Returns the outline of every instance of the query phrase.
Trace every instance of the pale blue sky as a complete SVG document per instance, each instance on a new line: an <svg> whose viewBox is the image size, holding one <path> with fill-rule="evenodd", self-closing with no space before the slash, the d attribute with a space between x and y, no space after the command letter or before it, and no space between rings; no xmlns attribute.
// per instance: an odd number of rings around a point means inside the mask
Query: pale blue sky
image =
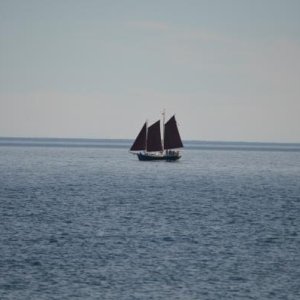
<svg viewBox="0 0 300 300"><path fill-rule="evenodd" d="M254 0L208 1L194 0L144 1L140 0L74 1L42 0L28 1L0 0L0 136L43 137L130 138L134 138L145 120L156 121L164 107L169 115L176 114L183 139L214 140L300 142L300 1Z"/></svg>

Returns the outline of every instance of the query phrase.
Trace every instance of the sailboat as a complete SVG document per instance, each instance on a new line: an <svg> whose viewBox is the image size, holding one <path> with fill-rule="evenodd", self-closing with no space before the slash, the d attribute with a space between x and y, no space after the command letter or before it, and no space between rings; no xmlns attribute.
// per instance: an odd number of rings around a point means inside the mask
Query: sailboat
<svg viewBox="0 0 300 300"><path fill-rule="evenodd" d="M182 148L183 146L181 138L178 129L176 120L174 114L165 124L165 114L163 111L163 141L161 138L160 120L148 127L148 123L146 121L141 130L135 140L131 148L130 147L130 152L137 155L140 161L150 161L157 160L174 161L181 158L180 152L176 149Z"/></svg>

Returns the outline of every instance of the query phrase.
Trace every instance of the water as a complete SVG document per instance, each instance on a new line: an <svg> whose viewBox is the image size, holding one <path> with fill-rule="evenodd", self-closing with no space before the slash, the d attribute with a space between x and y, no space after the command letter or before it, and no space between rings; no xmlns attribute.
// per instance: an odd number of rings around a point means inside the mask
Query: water
<svg viewBox="0 0 300 300"><path fill-rule="evenodd" d="M189 143L180 162L139 162L136 157L128 153L128 142L116 141L103 141L97 145L77 140L75 145L66 140L57 145L50 142L40 141L32 147L35 141L24 144L24 140L12 146L3 141L0 150L0 299L300 299L300 145L249 145L215 144L207 150L202 143Z"/></svg>

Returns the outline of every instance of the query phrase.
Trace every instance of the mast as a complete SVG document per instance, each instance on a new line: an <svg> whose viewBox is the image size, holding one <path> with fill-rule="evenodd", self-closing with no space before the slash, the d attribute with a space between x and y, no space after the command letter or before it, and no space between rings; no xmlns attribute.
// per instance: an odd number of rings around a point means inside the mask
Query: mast
<svg viewBox="0 0 300 300"><path fill-rule="evenodd" d="M148 133L148 119L147 119L145 124L146 126L146 131L145 142L145 146L144 151L147 152L147 147Z"/></svg>
<svg viewBox="0 0 300 300"><path fill-rule="evenodd" d="M163 125L162 123L163 127L163 133L162 138L163 136L162 141L162 152L164 152L164 143L165 129L165 110L164 108L162 113L163 119Z"/></svg>

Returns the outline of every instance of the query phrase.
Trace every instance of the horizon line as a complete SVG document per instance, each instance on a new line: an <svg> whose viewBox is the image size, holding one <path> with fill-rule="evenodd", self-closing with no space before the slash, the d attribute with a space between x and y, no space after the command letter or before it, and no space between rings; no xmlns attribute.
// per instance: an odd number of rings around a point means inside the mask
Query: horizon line
<svg viewBox="0 0 300 300"><path fill-rule="evenodd" d="M41 139L48 140L85 140L94 141L109 140L128 141L132 141L135 139L133 138L99 138L77 137L32 137L28 136L24 137L18 136L0 136L0 139L16 139L23 140L28 139L35 140L33 139L39 140L43 140ZM253 143L258 144L269 144L296 145L300 145L300 142L289 142L267 141L254 141L232 140L211 140L189 139L183 139L183 142L188 142L221 143L238 143L249 144Z"/></svg>

